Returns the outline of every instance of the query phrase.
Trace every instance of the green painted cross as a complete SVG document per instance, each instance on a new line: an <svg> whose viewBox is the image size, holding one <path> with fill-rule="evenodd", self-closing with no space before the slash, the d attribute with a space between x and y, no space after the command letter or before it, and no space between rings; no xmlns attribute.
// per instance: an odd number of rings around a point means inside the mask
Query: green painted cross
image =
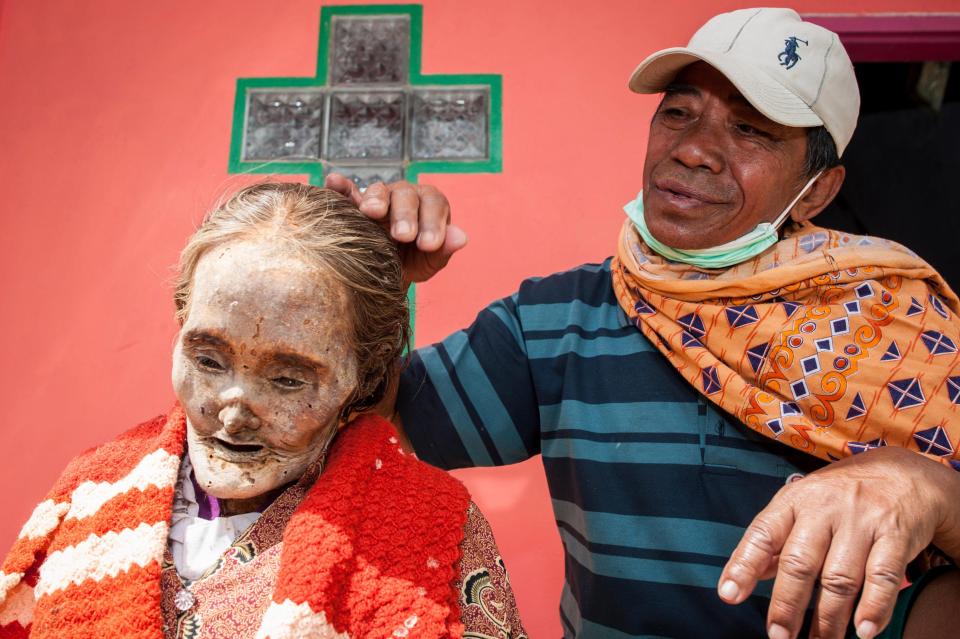
<svg viewBox="0 0 960 639"><path fill-rule="evenodd" d="M413 5L324 6L321 15L316 77L239 78L237 82L228 172L308 175L311 184L322 185L325 174L335 171L346 175L361 187L377 181L390 182L404 178L415 183L421 173L501 172L501 75L488 74L430 75L421 74L422 6ZM411 335L413 327L415 290L410 287Z"/></svg>
<svg viewBox="0 0 960 639"><path fill-rule="evenodd" d="M325 174L331 171L345 173L361 187L378 180L391 181L404 178L415 183L420 173L500 172L501 168L501 75L488 74L452 75L421 75L422 6L416 5L363 5L322 7L316 76L311 78L240 78L237 83L229 165L230 173L307 174L311 183L321 185Z"/></svg>

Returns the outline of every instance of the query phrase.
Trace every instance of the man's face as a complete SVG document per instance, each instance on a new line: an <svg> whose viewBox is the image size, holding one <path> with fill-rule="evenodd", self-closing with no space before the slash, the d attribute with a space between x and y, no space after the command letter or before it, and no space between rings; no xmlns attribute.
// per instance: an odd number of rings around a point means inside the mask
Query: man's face
<svg viewBox="0 0 960 639"><path fill-rule="evenodd" d="M287 244L266 239L232 242L213 249L201 258L194 273L187 317L178 338L173 357L173 381L176 394L186 414L190 460L202 488L218 498L250 500L298 478L319 455L327 439L337 427L340 411L357 385L357 361L351 342L353 315L346 290L326 272L306 263Z"/></svg>
<svg viewBox="0 0 960 639"><path fill-rule="evenodd" d="M780 125L768 119L751 106L727 78L706 63L698 62L683 69L668 89L651 123L643 176L645 221L651 233L664 244L678 249L698 249L721 245L746 233L760 223L773 221L799 192L808 178L803 173L807 146L805 129Z"/></svg>

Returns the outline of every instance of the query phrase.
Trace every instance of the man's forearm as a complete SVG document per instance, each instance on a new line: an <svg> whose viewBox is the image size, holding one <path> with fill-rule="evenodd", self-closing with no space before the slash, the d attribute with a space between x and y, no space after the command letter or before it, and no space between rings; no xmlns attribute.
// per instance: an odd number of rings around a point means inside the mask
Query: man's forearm
<svg viewBox="0 0 960 639"><path fill-rule="evenodd" d="M932 543L960 566L960 473L945 465L941 464L938 470L943 477L941 485L943 493L943 511L940 523L937 527Z"/></svg>
<svg viewBox="0 0 960 639"><path fill-rule="evenodd" d="M954 570L937 578L924 588L915 601L909 612L903 635L903 639L922 639L954 636L957 630L957 620L956 607L960 597L960 570Z"/></svg>

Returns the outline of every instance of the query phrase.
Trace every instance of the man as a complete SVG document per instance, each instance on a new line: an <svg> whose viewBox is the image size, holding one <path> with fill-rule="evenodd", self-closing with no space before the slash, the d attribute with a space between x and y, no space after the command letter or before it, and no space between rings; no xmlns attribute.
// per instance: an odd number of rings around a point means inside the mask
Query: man
<svg viewBox="0 0 960 639"><path fill-rule="evenodd" d="M635 92L665 94L650 127L642 196L626 207L628 217L615 258L522 284L517 294L488 306L471 327L414 354L399 387L396 406L418 456L443 468L508 464L542 454L567 564L561 611L566 636L795 637L802 631L808 602L815 604L809 631L817 637L843 637L851 617L859 637L874 637L889 623L907 563L931 542L953 559L960 557L960 476L949 467L958 433L947 422L953 400L946 383L957 359L956 299L930 268L896 244L868 238L854 238L806 226L777 234L787 218L800 224L816 216L834 198L845 176L840 157L856 126L859 98L852 66L837 36L784 9L749 9L716 16L695 34L688 47L656 52L640 65L629 82ZM383 219L398 242L412 242L405 264L410 281L428 280L466 240L462 231L450 224L446 199L429 187L375 185L361 197L336 175L327 184L353 195L369 215ZM958 592L955 575L934 582L940 593ZM917 386L885 373L892 360ZM756 581L777 574L772 591L760 591ZM906 346L891 353L880 332Z"/></svg>

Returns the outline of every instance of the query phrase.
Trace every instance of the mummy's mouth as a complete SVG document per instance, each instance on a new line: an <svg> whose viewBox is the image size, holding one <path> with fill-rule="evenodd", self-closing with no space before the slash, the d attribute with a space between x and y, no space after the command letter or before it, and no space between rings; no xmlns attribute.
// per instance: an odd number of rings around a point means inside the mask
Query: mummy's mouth
<svg viewBox="0 0 960 639"><path fill-rule="evenodd" d="M263 447L262 445L248 444L241 444L229 442L218 438L214 438L214 441L225 449L237 453L256 453L262 451Z"/></svg>

